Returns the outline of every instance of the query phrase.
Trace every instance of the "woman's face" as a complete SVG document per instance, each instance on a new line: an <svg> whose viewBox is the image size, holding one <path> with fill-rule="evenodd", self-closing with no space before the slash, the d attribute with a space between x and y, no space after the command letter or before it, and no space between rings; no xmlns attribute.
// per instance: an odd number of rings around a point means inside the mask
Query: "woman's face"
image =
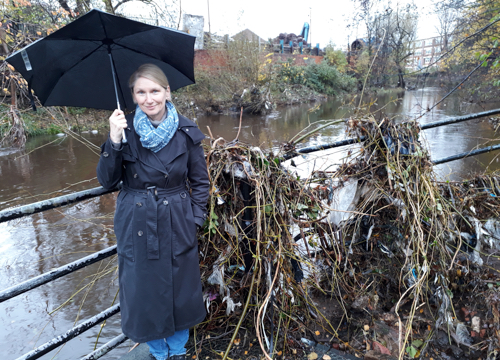
<svg viewBox="0 0 500 360"><path fill-rule="evenodd" d="M170 91L169 87L165 88L153 81L143 77L139 77L134 84L133 93L133 98L143 112L152 120L158 121L163 119L166 109L165 107L166 101L170 99Z"/></svg>

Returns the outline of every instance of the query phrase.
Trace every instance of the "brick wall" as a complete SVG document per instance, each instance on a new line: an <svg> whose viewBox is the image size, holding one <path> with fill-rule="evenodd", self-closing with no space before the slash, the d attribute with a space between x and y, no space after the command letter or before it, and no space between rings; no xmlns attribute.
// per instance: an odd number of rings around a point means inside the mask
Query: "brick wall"
<svg viewBox="0 0 500 360"><path fill-rule="evenodd" d="M282 61L284 62L289 60L287 59L295 59L293 64L304 66L302 65L307 65L312 63L316 63L317 64L321 63L323 56L302 55L300 54L284 54L276 53L273 57L273 61Z"/></svg>
<svg viewBox="0 0 500 360"><path fill-rule="evenodd" d="M209 69L217 70L227 66L227 59L225 51L221 50L196 50L194 61L195 68L200 68L206 70L211 70ZM324 56L318 56L294 54L285 54L275 53L272 57L274 63L280 61L284 62L294 58L294 64L302 66L313 63L319 64L322 60ZM266 54L262 53L262 61L264 61Z"/></svg>

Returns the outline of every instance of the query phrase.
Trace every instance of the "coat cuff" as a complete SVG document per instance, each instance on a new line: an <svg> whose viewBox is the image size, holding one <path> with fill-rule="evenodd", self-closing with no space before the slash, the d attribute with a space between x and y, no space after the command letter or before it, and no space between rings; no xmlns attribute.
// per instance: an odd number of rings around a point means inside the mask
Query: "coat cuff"
<svg viewBox="0 0 500 360"><path fill-rule="evenodd" d="M123 154L122 150L115 150L110 139L108 135L108 139L102 144L99 162L97 168L97 176L98 180L103 187L107 189L113 188L120 182L122 174L122 167L121 165Z"/></svg>
<svg viewBox="0 0 500 360"><path fill-rule="evenodd" d="M207 216L205 211L199 208L198 206L194 205L192 207L195 224L201 227L204 223L206 219Z"/></svg>
<svg viewBox="0 0 500 360"><path fill-rule="evenodd" d="M111 145L113 149L117 151L121 151L123 147L123 143L122 142L118 143L113 142L110 138Z"/></svg>

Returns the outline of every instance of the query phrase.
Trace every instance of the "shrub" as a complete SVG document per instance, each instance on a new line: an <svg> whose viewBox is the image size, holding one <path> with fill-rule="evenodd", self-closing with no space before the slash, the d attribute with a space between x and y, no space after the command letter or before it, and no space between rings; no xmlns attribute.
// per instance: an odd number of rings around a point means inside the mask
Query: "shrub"
<svg viewBox="0 0 500 360"><path fill-rule="evenodd" d="M47 129L46 133L52 135L53 135L64 132L62 128L62 127L59 126L54 124L50 124Z"/></svg>
<svg viewBox="0 0 500 360"><path fill-rule="evenodd" d="M336 67L328 65L328 64L325 60L319 64L313 64L306 66L305 72L306 82L307 86L316 91L329 95L336 95L343 91L349 92L353 90L356 83L355 79L345 74L340 73Z"/></svg>
<svg viewBox="0 0 500 360"><path fill-rule="evenodd" d="M334 45L330 44L326 46L325 50L324 59L325 61L328 65L336 67L339 72L341 73L345 73L348 64L347 62L346 55L340 50L336 50L334 49Z"/></svg>
<svg viewBox="0 0 500 360"><path fill-rule="evenodd" d="M278 77L279 81L290 84L303 84L306 82L305 73L305 66L300 66L294 65L293 59L288 61L280 64L279 69Z"/></svg>

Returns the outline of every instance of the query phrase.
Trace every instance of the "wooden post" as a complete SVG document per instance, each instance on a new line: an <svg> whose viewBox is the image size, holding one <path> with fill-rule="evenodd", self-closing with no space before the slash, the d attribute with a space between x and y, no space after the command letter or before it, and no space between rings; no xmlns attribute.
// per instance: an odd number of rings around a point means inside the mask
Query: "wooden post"
<svg viewBox="0 0 500 360"><path fill-rule="evenodd" d="M17 101L16 88L15 81L14 81L11 76L10 82L11 86L10 93L11 91L11 105L15 108L17 109Z"/></svg>

